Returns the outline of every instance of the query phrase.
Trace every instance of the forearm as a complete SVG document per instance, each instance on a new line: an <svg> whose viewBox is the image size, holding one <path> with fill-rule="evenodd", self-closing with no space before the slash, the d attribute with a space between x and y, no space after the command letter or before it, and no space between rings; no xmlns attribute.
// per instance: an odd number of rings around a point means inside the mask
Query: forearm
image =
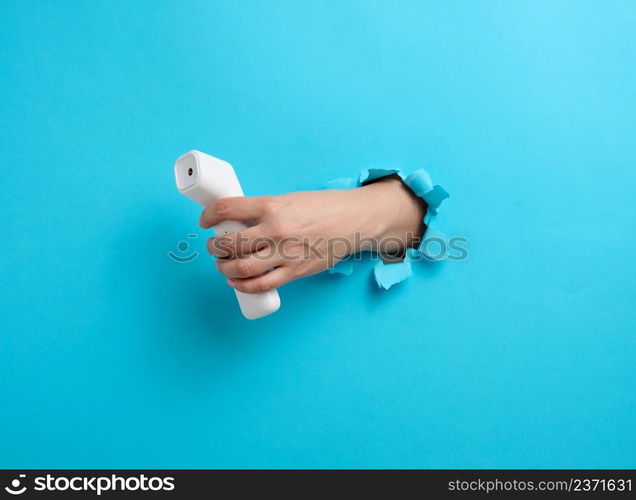
<svg viewBox="0 0 636 500"><path fill-rule="evenodd" d="M355 248L356 251L371 250L393 255L403 253L406 248L416 247L425 231L425 226L423 221L427 208L426 203L415 195L397 176L389 176L356 189L352 190L353 202L366 212L366 217L361 217L360 230L365 239L374 242L372 247Z"/></svg>

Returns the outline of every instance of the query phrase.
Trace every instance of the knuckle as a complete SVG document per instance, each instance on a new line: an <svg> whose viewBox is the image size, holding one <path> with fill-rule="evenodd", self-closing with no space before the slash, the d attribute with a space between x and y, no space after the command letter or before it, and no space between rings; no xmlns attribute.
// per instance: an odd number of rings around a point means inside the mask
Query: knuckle
<svg viewBox="0 0 636 500"><path fill-rule="evenodd" d="M230 210L231 206L231 201L227 199L221 199L216 202L215 207L215 211L217 215L223 215L227 214Z"/></svg>
<svg viewBox="0 0 636 500"><path fill-rule="evenodd" d="M286 225L280 222L274 222L270 227L270 233L273 239L281 239L285 238L288 234L288 229Z"/></svg>
<svg viewBox="0 0 636 500"><path fill-rule="evenodd" d="M261 292L265 292L271 289L272 285L270 280L265 278L261 278L261 279L257 281L256 286L257 291Z"/></svg>
<svg viewBox="0 0 636 500"><path fill-rule="evenodd" d="M249 277L251 272L252 267L248 261L244 260L238 260L235 265L235 269L237 276L238 277L242 278Z"/></svg>
<svg viewBox="0 0 636 500"><path fill-rule="evenodd" d="M244 253L247 251L252 251L251 248L250 240L248 237L244 236L242 232L232 233L231 237L233 241L233 245L239 253Z"/></svg>
<svg viewBox="0 0 636 500"><path fill-rule="evenodd" d="M208 250L211 254L216 255L223 257L227 257L231 255L231 240L225 237L217 237L215 238L210 238L207 243Z"/></svg>
<svg viewBox="0 0 636 500"><path fill-rule="evenodd" d="M242 247L244 252L255 253L262 249L266 248L271 242L271 238L261 236L249 241Z"/></svg>
<svg viewBox="0 0 636 500"><path fill-rule="evenodd" d="M272 199L265 201L262 206L262 211L263 215L267 217L275 215L279 210L281 206L281 203Z"/></svg>

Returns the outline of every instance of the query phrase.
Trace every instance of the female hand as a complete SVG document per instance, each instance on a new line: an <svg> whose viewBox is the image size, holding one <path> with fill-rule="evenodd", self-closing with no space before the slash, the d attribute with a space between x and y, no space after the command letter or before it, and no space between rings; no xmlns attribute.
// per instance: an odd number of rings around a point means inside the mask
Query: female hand
<svg viewBox="0 0 636 500"><path fill-rule="evenodd" d="M208 251L217 258L217 266L220 272L228 277L228 284L238 290L247 293L260 293L280 286L290 281L317 273L329 268L347 256L363 251L375 251L384 256L402 254L405 248L416 246L424 230L423 219L426 209L425 202L413 194L397 176L391 176L355 189L295 192L277 196L239 197L221 199L205 208L198 223L205 229L224 221L234 220L247 222L250 227L242 231L209 239L207 245Z"/></svg>

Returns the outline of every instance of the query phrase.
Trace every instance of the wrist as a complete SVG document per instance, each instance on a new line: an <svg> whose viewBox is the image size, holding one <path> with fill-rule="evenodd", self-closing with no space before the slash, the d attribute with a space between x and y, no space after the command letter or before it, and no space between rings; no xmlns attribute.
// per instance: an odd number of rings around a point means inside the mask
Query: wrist
<svg viewBox="0 0 636 500"><path fill-rule="evenodd" d="M369 216L362 226L362 236L374 240L374 246L371 250L391 253L389 254L401 253L407 248L416 246L425 229L423 220L427 207L425 202L414 194L397 176L388 176L359 188L361 192L366 198L365 208Z"/></svg>

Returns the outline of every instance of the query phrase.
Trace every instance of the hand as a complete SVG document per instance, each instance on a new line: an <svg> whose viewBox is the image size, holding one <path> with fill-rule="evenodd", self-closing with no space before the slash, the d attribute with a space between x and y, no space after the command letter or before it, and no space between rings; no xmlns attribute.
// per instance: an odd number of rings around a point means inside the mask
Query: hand
<svg viewBox="0 0 636 500"><path fill-rule="evenodd" d="M242 231L209 239L207 245L208 251L217 258L217 266L220 272L228 277L228 284L238 290L247 293L260 293L299 278L315 274L331 267L348 255L364 251L375 251L384 256L401 255L405 248L416 246L424 230L423 218L426 211L426 204L406 187L398 177L391 176L356 189L295 192L277 196L239 197L221 199L205 208L198 223L204 228L209 228L223 221L234 220L247 222L250 227Z"/></svg>

